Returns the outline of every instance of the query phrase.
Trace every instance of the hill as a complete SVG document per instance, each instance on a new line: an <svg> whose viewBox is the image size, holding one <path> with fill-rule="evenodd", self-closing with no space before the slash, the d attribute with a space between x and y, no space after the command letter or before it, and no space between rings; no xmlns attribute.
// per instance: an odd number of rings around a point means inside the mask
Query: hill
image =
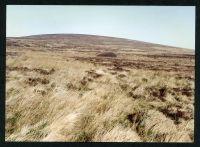
<svg viewBox="0 0 200 147"><path fill-rule="evenodd" d="M40 35L12 38L7 38L6 57L6 126L5 131L6 141L30 141L95 142L194 142L194 127L195 61L194 51L192 50L173 47L125 39L102 36L71 34L53 34L51 35Z"/></svg>
<svg viewBox="0 0 200 147"><path fill-rule="evenodd" d="M145 52L145 50L149 50L147 51L152 53L156 52L165 53L177 53L184 54L182 53L194 54L194 52L195 51L186 49L174 47L163 45L144 42L121 38L108 37L104 36L89 35L77 34L45 34L41 35L35 35L23 37L11 37L7 38L7 45L9 46L16 45L14 46L24 47L28 47L30 46L35 47L39 47L64 48L71 47L85 49L86 47L91 49L94 50L108 49L108 50L112 49L113 50L131 50L139 52Z"/></svg>

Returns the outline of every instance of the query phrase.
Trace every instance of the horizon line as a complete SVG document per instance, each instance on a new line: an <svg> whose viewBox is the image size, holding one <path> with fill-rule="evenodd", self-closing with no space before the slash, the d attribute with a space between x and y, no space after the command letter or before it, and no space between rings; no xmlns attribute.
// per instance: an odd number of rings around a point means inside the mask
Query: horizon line
<svg viewBox="0 0 200 147"><path fill-rule="evenodd" d="M95 34L85 34L69 33L54 33L48 34L49 33L45 34L36 34L21 36L6 36L6 40L8 38L19 38L35 36L50 35L83 35L94 36L105 37L116 38L121 39L125 39L131 41L135 41L147 43L151 44L155 44L158 45L171 47L176 48L184 49L195 50L195 48L187 48L178 46L174 46L169 44L160 44L156 42L149 42L141 40L136 40L131 38L127 38L114 36L107 36Z"/></svg>

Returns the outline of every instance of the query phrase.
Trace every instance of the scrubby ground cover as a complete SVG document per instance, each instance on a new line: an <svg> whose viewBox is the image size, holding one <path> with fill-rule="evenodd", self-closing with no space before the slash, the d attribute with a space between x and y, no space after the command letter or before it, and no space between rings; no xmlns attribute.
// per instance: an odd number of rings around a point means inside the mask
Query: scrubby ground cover
<svg viewBox="0 0 200 147"><path fill-rule="evenodd" d="M49 51L44 49L44 51L12 47L7 47L6 66L6 141L67 141L90 142L109 142L111 141L122 142L193 142L194 132L194 93L195 89L194 84L194 59L192 55L184 58L172 57L158 57L161 62L157 63L151 62L159 59L138 56L137 63L135 58L131 59L131 55L126 58L126 54L119 54L114 58L93 56L94 54L90 52L91 58L88 53L72 52ZM175 65L176 64L177 70L173 70ZM152 66L151 69L146 67Z"/></svg>

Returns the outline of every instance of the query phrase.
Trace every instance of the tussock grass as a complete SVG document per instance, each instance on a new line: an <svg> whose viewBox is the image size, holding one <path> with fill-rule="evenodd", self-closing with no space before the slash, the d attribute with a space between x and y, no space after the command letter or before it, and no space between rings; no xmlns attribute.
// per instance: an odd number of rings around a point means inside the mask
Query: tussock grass
<svg viewBox="0 0 200 147"><path fill-rule="evenodd" d="M6 141L48 141L93 142L97 141L138 142L192 142L194 133L194 81L187 79L176 79L176 74L159 71L152 71L136 69L130 69L130 71L116 72L114 75L106 66L82 62L72 59L65 60L65 56L58 53L52 54L44 52L39 53L35 52L28 52L19 58L8 58L7 61L6 88ZM48 74L33 71L38 68L38 71L48 71Z"/></svg>

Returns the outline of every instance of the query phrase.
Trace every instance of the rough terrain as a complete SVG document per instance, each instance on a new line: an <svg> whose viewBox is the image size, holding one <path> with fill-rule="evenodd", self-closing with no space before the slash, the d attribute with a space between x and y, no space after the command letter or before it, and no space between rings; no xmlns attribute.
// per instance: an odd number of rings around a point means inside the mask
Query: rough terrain
<svg viewBox="0 0 200 147"><path fill-rule="evenodd" d="M194 73L194 51L189 49L185 49L119 38L100 36L73 34L54 34L50 35L39 35L15 38L7 38L6 59L6 141L62 141L95 142L187 142L193 142L194 132L194 94L195 90L194 83L195 78Z"/></svg>

